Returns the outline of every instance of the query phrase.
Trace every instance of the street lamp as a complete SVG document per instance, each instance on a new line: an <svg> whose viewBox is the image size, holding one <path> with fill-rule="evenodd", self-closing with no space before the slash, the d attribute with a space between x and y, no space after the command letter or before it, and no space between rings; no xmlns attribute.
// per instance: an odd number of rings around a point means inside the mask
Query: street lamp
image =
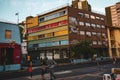
<svg viewBox="0 0 120 80"><path fill-rule="evenodd" d="M18 11L15 15L17 16L17 25L19 22L19 13Z"/></svg>

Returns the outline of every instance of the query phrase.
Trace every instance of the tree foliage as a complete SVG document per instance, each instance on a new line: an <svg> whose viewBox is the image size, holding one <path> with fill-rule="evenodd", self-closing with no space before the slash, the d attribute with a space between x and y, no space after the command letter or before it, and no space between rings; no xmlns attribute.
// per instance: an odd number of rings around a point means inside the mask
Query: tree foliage
<svg viewBox="0 0 120 80"><path fill-rule="evenodd" d="M82 40L84 41L81 41L75 45L71 46L70 49L71 51L75 53L74 56L76 58L81 58L79 57L83 56L83 58L87 59L92 57L94 53L95 55L96 51L91 47L91 41L87 40Z"/></svg>

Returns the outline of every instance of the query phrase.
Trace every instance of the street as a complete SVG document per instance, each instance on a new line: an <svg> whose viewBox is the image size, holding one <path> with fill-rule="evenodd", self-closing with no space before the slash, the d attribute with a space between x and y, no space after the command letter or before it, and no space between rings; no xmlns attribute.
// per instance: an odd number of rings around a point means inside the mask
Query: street
<svg viewBox="0 0 120 80"><path fill-rule="evenodd" d="M62 68L61 66L61 70L55 70L55 71L54 75L55 74L57 78L56 80L102 80L102 78L103 74L108 73L112 72L111 71L111 68L116 67L116 66L111 63L107 64L100 65L90 66L86 66L78 68L77 69L74 65L74 68L62 69ZM33 75L32 79L26 71L25 74L27 73L27 75L16 77L9 79L1 79L4 80L41 80L41 76L40 74L39 67L35 67L37 68L33 68L35 69L33 73ZM49 77L49 73L46 73L45 76L46 80L50 80ZM117 67L120 67L118 63ZM38 73L39 71L39 75ZM35 74L36 73L38 74Z"/></svg>

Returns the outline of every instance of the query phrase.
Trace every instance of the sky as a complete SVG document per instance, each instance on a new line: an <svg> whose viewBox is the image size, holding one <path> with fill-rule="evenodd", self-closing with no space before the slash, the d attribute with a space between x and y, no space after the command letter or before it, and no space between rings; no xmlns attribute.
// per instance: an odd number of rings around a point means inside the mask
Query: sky
<svg viewBox="0 0 120 80"><path fill-rule="evenodd" d="M46 11L54 9L57 7L64 5L68 3L71 4L72 0L0 0L0 21L6 21L10 22L17 23L18 19L18 15L14 15L17 13L19 13L19 22L23 21L28 16L38 16L36 15ZM118 2L120 2L120 0L88 0L88 3L92 6L92 10L97 11L101 13L105 13L105 7L107 7L113 5Z"/></svg>

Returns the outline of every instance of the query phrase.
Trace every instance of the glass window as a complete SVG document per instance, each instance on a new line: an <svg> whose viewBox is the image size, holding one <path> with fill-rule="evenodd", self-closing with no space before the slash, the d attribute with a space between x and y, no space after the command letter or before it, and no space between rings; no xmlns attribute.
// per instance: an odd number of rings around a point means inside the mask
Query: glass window
<svg viewBox="0 0 120 80"><path fill-rule="evenodd" d="M90 23L86 23L85 22L86 26L90 26Z"/></svg>
<svg viewBox="0 0 120 80"><path fill-rule="evenodd" d="M40 42L39 47L45 47L46 45L46 43L41 43Z"/></svg>
<svg viewBox="0 0 120 80"><path fill-rule="evenodd" d="M100 28L100 25L95 25L99 28Z"/></svg>
<svg viewBox="0 0 120 80"><path fill-rule="evenodd" d="M29 44L28 47L28 48L32 48L33 46L33 44Z"/></svg>
<svg viewBox="0 0 120 80"><path fill-rule="evenodd" d="M91 17L90 15L91 19L95 19L95 16L91 15Z"/></svg>
<svg viewBox="0 0 120 80"><path fill-rule="evenodd" d="M12 31L10 30L5 30L5 38L7 39L11 39L12 33Z"/></svg>
<svg viewBox="0 0 120 80"><path fill-rule="evenodd" d="M47 41L46 46L52 46L52 42L48 42Z"/></svg>
<svg viewBox="0 0 120 80"><path fill-rule="evenodd" d="M101 20L104 20L104 18L101 18Z"/></svg>
<svg viewBox="0 0 120 80"><path fill-rule="evenodd" d="M60 45L68 45L68 40L63 40L59 42L62 44Z"/></svg>
<svg viewBox="0 0 120 80"><path fill-rule="evenodd" d="M80 35L85 35L85 32L84 31L80 31Z"/></svg>
<svg viewBox="0 0 120 80"><path fill-rule="evenodd" d="M92 35L95 36L96 36L96 32L92 32Z"/></svg>
<svg viewBox="0 0 120 80"><path fill-rule="evenodd" d="M91 25L94 29L96 26L95 24L91 24Z"/></svg>
<svg viewBox="0 0 120 80"><path fill-rule="evenodd" d="M97 41L93 41L93 45L96 45L97 43Z"/></svg>
<svg viewBox="0 0 120 80"><path fill-rule="evenodd" d="M89 18L89 14L85 14L85 18Z"/></svg>
<svg viewBox="0 0 120 80"><path fill-rule="evenodd" d="M84 26L84 22L79 22L80 27L81 26Z"/></svg>
<svg viewBox="0 0 120 80"><path fill-rule="evenodd" d="M103 25L100 27L105 28L105 26Z"/></svg>
<svg viewBox="0 0 120 80"><path fill-rule="evenodd" d="M101 33L97 33L97 36L101 36Z"/></svg>
<svg viewBox="0 0 120 80"><path fill-rule="evenodd" d="M42 18L41 19L40 17L39 22L43 22L44 21L44 17Z"/></svg>
<svg viewBox="0 0 120 80"><path fill-rule="evenodd" d="M96 19L100 19L100 17L96 16Z"/></svg>
<svg viewBox="0 0 120 80"><path fill-rule="evenodd" d="M80 12L77 14L82 17L84 16L84 14Z"/></svg>
<svg viewBox="0 0 120 80"><path fill-rule="evenodd" d="M42 35L38 35L38 39L46 37L45 36L43 33Z"/></svg>
<svg viewBox="0 0 120 80"><path fill-rule="evenodd" d="M59 41L56 41L51 44L54 46L55 46L59 45Z"/></svg>
<svg viewBox="0 0 120 80"><path fill-rule="evenodd" d="M91 36L91 32L86 32L87 37L88 36Z"/></svg>
<svg viewBox="0 0 120 80"><path fill-rule="evenodd" d="M102 42L100 41L98 41L98 45L102 45Z"/></svg>
<svg viewBox="0 0 120 80"><path fill-rule="evenodd" d="M38 47L38 44L33 44L33 47Z"/></svg>
<svg viewBox="0 0 120 80"><path fill-rule="evenodd" d="M102 33L102 36L106 36L106 34L104 33Z"/></svg>
<svg viewBox="0 0 120 80"><path fill-rule="evenodd" d="M62 11L60 12L59 13L60 17L61 16L66 14L68 12L66 11Z"/></svg>

